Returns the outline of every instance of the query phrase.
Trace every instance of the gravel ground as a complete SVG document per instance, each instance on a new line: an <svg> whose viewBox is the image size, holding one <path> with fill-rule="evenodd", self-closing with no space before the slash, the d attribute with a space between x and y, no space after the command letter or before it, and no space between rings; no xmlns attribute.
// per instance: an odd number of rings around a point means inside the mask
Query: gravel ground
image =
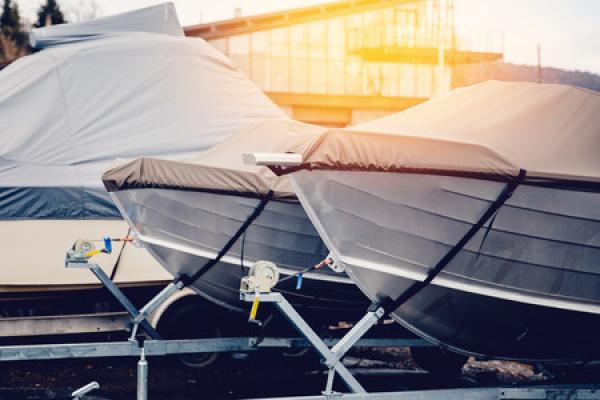
<svg viewBox="0 0 600 400"><path fill-rule="evenodd" d="M230 399L256 397L313 394L319 393L324 386L325 376L320 370L316 357L309 356L301 359L284 359L274 353L254 354L242 360L232 360L229 356L221 357L214 366L201 370L194 370L181 366L177 360L166 358L150 359L149 387L151 399L195 400L210 399ZM0 400L33 400L68 399L72 390L96 379L102 388L87 399L119 400L135 398L136 370L136 358L111 358L107 359L7 363L1 366ZM445 387L475 386L478 381L487 385L520 382L538 382L547 379L544 375L528 365L510 362L470 360L465 366L461 377L448 379L427 374L416 365L407 349L365 349L351 353L344 362L361 374L360 379L369 390L376 391ZM375 371L379 373L375 376L365 375L365 371Z"/></svg>

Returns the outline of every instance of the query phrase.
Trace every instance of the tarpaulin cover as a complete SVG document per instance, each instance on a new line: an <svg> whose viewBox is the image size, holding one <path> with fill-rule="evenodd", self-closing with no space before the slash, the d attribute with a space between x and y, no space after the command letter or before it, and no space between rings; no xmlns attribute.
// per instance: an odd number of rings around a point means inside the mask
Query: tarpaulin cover
<svg viewBox="0 0 600 400"><path fill-rule="evenodd" d="M29 35L30 45L34 48L39 49L51 46L65 44L84 40L88 40L117 33L132 32L160 33L175 36L184 36L184 32L179 23L175 9L171 2L159 5L111 16L73 24L62 24L39 28L34 28Z"/></svg>
<svg viewBox="0 0 600 400"><path fill-rule="evenodd" d="M446 96L434 99L402 112L356 126L346 130L335 130L324 133L303 155L305 167L315 169L348 169L394 171L420 171L449 172L461 175L517 175L520 168L526 170L528 178L536 178L600 182L600 93L565 85L490 81L484 83L456 90Z"/></svg>
<svg viewBox="0 0 600 400"><path fill-rule="evenodd" d="M185 159L265 120L289 120L230 60L201 39L151 33L127 32L51 47L18 60L0 72L0 219L57 218L121 218L102 186L101 174L117 158L133 159L144 155L169 159ZM101 20L109 27L120 16ZM135 15L129 12L127 20L135 20Z"/></svg>
<svg viewBox="0 0 600 400"><path fill-rule="evenodd" d="M305 168L422 172L501 178L516 176L520 169L526 169L530 178L553 178L600 182L600 94L570 86L492 81L458 90L399 113L349 128L329 130L308 125L288 124L292 129L281 126L256 126L186 162L169 163L153 157L114 167L104 175L105 186L112 191L130 188L153 187L240 192L263 195L271 188L277 196L288 197L292 194L285 178L274 177L267 169L241 165L241 154L251 152L295 153L302 154Z"/></svg>
<svg viewBox="0 0 600 400"><path fill-rule="evenodd" d="M141 188L163 188L187 190L196 190L262 196L273 190L275 197L294 198L295 195L287 179L275 175L265 167L244 165L241 155L245 152L304 152L326 128L290 120L286 121L268 121L253 126L218 145L185 161L171 161L158 158L146 157L115 165L102 176L107 191Z"/></svg>

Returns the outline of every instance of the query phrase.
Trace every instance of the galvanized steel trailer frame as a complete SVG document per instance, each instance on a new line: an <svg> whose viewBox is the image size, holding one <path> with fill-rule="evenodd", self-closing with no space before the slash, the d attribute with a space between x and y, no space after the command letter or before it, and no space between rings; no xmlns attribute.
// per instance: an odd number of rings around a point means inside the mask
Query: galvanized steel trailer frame
<svg viewBox="0 0 600 400"><path fill-rule="evenodd" d="M127 311L131 317L132 329L130 339L126 341L110 342L0 346L0 361L50 360L60 359L115 357L130 356L139 358L137 365L137 400L148 400L148 357L195 353L232 352L248 352L263 348L314 348L322 357L323 363L328 369L326 388L320 395L279 398L283 400L331 400L336 399L393 400L454 400L462 399L473 400L520 399L600 399L600 387L572 387L567 386L541 387L498 387L408 391L380 393L368 393L343 364L341 359L353 347L431 346L430 342L420 339L364 339L364 335L386 313L382 306L373 304L362 319L341 339L322 339L296 311L281 293L240 293L240 299L249 302L269 302L274 304L303 338L261 338L251 337L162 340L146 319L151 312L182 287L176 283L169 284L143 307L138 310L95 262L66 263L68 268L88 268ZM73 399L82 399L90 392L99 388L98 382L92 382L72 393ZM350 393L341 393L333 391L333 382L336 374L340 376ZM138 333L138 328L142 328L151 339L146 339Z"/></svg>
<svg viewBox="0 0 600 400"><path fill-rule="evenodd" d="M147 320L151 313L177 291L183 289L183 285L177 282L170 283L145 305L138 309L97 264L88 260L75 261L67 255L66 268L88 269L123 307L130 316L131 334L128 341L117 341L0 346L0 362L115 357L138 357L137 372L137 400L148 400L148 357L196 353L251 352L263 348L297 349L313 347L309 340L299 337L288 338L278 337L241 337L163 340ZM408 347L431 346L427 341L415 338L395 339L362 339L356 345L360 347L385 347L404 346ZM82 399L91 391L99 388L97 381L91 383L73 392L73 398ZM326 339L321 342L328 346L334 346L341 340L337 339ZM144 331L145 335L140 334L140 329Z"/></svg>
<svg viewBox="0 0 600 400"><path fill-rule="evenodd" d="M309 396L302 396L271 398L263 398L259 400L390 400L595 400L600 399L600 386L578 385L547 385L534 387L491 387L469 388L422 390L415 390L396 392L358 393Z"/></svg>
<svg viewBox="0 0 600 400"><path fill-rule="evenodd" d="M273 398L269 400L335 400L339 399L364 400L507 400L584 400L600 399L600 382L596 385L558 385L510 387L490 387L408 391L392 392L368 393L344 365L341 360L349 349L358 345L361 339L370 328L375 325L382 316L386 314L383 306L374 303L359 322L333 346L326 344L312 329L294 309L281 293L241 293L241 300L252 302L258 300L273 303L283 314L297 331L303 335L323 358L323 363L328 369L327 383L325 389L320 395ZM350 393L341 393L333 391L333 381L336 374L340 377Z"/></svg>
<svg viewBox="0 0 600 400"><path fill-rule="evenodd" d="M193 353L234 352L249 352L268 348L291 349L298 349L312 347L309 342L301 338L279 338L269 337L259 340L255 337L221 338L158 340L147 339L140 343L136 341L118 341L48 344L0 346L0 362L69 359L119 357L140 357L142 348L146 357L150 357ZM385 347L404 346L408 347L429 346L427 342L420 339L408 339L363 339L357 343L355 347ZM327 339L322 341L331 347L340 341L335 339Z"/></svg>

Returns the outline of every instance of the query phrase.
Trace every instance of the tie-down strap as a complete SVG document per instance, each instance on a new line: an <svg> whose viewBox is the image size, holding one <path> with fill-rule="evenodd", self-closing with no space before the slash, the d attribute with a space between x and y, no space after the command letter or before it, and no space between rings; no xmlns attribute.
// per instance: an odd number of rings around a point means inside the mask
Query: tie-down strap
<svg viewBox="0 0 600 400"><path fill-rule="evenodd" d="M422 281L415 282L395 300L389 298L383 301L381 305L388 313L392 312L409 300L432 282L435 277L446 268L453 259L493 215L499 210L512 195L514 191L524 180L526 176L526 171L521 169L518 175L509 181L497 198L482 215L479 219L445 255L428 273L427 277Z"/></svg>
<svg viewBox="0 0 600 400"><path fill-rule="evenodd" d="M186 286L191 285L218 263L224 255L228 252L247 229L260 215L273 196L273 192L271 189L266 196L262 197L260 202L252 213L223 247L219 252L216 257L208 261L191 276L186 275L182 275L175 280L182 282Z"/></svg>

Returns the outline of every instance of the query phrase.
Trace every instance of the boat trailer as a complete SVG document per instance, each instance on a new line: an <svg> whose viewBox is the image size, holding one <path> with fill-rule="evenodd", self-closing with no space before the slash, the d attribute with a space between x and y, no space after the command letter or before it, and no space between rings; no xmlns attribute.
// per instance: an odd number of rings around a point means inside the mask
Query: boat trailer
<svg viewBox="0 0 600 400"><path fill-rule="evenodd" d="M104 342L0 346L0 361L13 361L138 356L136 400L147 400L149 365L146 357L196 353L233 352L250 352L266 348L296 349L311 348L318 352L327 371L325 390L316 396L299 396L278 398L282 400L354 399L375 400L447 400L546 399L600 399L600 386L574 386L570 385L507 387L487 387L368 393L342 362L343 357L352 347L414 347L433 346L423 339L406 338L400 339L371 339L363 337L386 313L384 307L373 303L361 320L357 323L341 339L322 339L285 298L281 293L270 291L276 285L279 276L276 265L267 261L258 261L241 283L240 300L252 303L249 320L255 322L259 303L273 303L301 336L290 338L268 337L263 338L249 337L162 340L146 318L175 292L182 289L181 285L170 283L143 307L137 309L91 257L103 251L94 249L90 242L78 241L67 254L65 262L67 268L80 268L89 269L112 295L129 313L132 327L128 341L110 341ZM91 392L100 388L99 383L94 381L72 392L72 398L82 400ZM348 389L343 393L334 391L333 386L337 374ZM139 333L140 328L146 335Z"/></svg>

